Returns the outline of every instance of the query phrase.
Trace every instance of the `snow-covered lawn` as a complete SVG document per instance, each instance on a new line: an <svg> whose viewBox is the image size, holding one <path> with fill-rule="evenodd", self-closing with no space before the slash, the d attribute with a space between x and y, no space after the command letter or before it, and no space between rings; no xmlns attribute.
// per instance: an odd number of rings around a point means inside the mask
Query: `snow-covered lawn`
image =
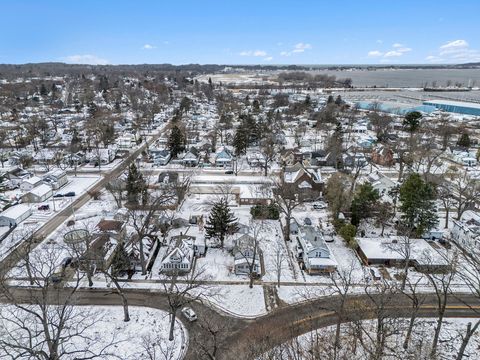
<svg viewBox="0 0 480 360"><path fill-rule="evenodd" d="M267 313L264 297L263 287L255 284L251 290L248 285L226 285L224 286L217 286L211 289L219 295L213 297L209 297L208 300L225 311L238 316L253 317L265 314Z"/></svg>
<svg viewBox="0 0 480 360"><path fill-rule="evenodd" d="M403 349L403 343L408 325L408 319L400 319L389 322L385 326L395 325L391 329L396 329L400 331L386 331L389 335L386 341L385 354L382 359L424 359L429 358L436 320L431 318L418 318L416 322L409 345L408 350ZM293 354L295 359L304 360L315 358L329 358L333 353L333 346L336 328L332 326L307 333L277 347L256 360L275 358L275 355ZM463 318L446 318L443 323L437 350L436 359L453 359L457 356L468 322L475 323L479 319ZM354 341L354 324L343 324L341 328L341 342L342 346L337 356L354 360L362 360L369 357L368 352L362 345L360 341ZM363 344L370 352L375 348L371 339L375 339L376 329L376 324L374 320L367 320L360 323L363 332L369 332L368 336L364 334L363 339ZM480 332L476 331L472 337L466 349L464 358L477 359L480 346Z"/></svg>
<svg viewBox="0 0 480 360"><path fill-rule="evenodd" d="M168 359L181 359L188 343L188 337L186 331L181 322L177 320L174 333L175 337L174 341L168 341L169 323L169 317L166 312L155 309L139 307L129 307L131 321L123 322L123 307L101 306L88 307L80 306L73 308L65 332L72 334L82 332L80 336L67 338L61 346L70 352L75 349L82 352L65 356L65 360L70 360L88 355L87 351L98 354L105 347L104 355L99 358L106 360L121 358L127 360L145 359L149 358L146 348L154 346L157 353L167 353L172 355ZM28 341L27 332L20 329L7 319L21 318L26 321L30 329L40 328L40 324L34 320L32 316L10 305L1 305L0 309L1 319L0 335L4 341L10 342L14 339L21 342ZM40 336L34 340L34 347L46 349L46 344L40 345L44 338L41 331ZM0 359L7 356L0 350ZM75 320L85 319L82 323L76 323ZM50 311L55 312L53 306ZM11 348L9 355L13 355Z"/></svg>

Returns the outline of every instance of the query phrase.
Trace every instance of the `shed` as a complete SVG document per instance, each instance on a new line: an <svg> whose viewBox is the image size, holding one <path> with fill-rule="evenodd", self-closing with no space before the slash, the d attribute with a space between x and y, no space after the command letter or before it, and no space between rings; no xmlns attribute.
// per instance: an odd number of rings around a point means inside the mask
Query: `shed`
<svg viewBox="0 0 480 360"><path fill-rule="evenodd" d="M0 214L0 226L8 226L12 227L17 225L29 217L33 213L29 205L23 204L18 204L7 209Z"/></svg>
<svg viewBox="0 0 480 360"><path fill-rule="evenodd" d="M52 196L53 192L51 187L45 184L36 187L26 193L22 198L25 202L37 203L45 201Z"/></svg>

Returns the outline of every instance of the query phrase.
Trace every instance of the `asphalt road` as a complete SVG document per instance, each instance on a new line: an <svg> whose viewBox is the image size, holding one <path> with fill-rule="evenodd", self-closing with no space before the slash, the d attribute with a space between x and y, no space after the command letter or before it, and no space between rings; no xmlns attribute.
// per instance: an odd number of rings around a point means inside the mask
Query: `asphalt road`
<svg viewBox="0 0 480 360"><path fill-rule="evenodd" d="M81 195L76 198L72 203L62 210L57 213L38 229L34 233L35 242L29 247L33 250L44 239L64 222L76 211L86 204L91 198L90 194L103 189L110 180L121 176L126 169L143 151L160 137L163 131L161 131L151 137L136 150L130 154L121 162L117 166L107 173L92 187ZM8 272L24 255L28 249L29 245L24 242L8 255L0 262L0 274Z"/></svg>
<svg viewBox="0 0 480 360"><path fill-rule="evenodd" d="M261 316L253 320L234 317L200 303L191 304L200 319L192 324L179 315L189 333L189 346L186 357L187 360L197 360L202 358L196 351L196 343L213 344L211 334L204 329L206 320L221 330L217 335L217 344L219 348L216 359L223 360L251 360L257 355L306 332L336 324L337 318L335 311L340 300L339 296L330 296L307 302L278 308L267 315ZM377 306L383 298L379 293L370 297L363 295L350 295L347 300L344 322L356 320L375 318ZM449 297L446 317L480 317L480 300L471 294L456 294ZM124 289L130 306L144 306L169 311L165 294L157 290ZM75 300L77 305L121 305L121 299L115 292L102 289L80 289ZM410 300L405 296L397 295L384 302L384 314L396 317L408 317L412 310ZM436 297L432 294L426 294L426 299L419 312L418 317L436 317ZM16 297L25 302L31 302L32 295L30 290L23 288L16 288ZM60 294L66 293L67 289L59 289Z"/></svg>

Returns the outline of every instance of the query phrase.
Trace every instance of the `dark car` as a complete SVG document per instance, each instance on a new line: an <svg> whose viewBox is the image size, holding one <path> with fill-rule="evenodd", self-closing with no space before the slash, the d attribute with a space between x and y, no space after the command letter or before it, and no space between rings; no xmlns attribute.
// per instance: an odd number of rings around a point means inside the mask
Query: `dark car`
<svg viewBox="0 0 480 360"><path fill-rule="evenodd" d="M48 204L43 204L45 205L40 205L38 208L38 210L43 210L43 211L51 209L50 208Z"/></svg>
<svg viewBox="0 0 480 360"><path fill-rule="evenodd" d="M232 170L229 170L225 171L225 174L234 174L234 171Z"/></svg>
<svg viewBox="0 0 480 360"><path fill-rule="evenodd" d="M56 198L64 197L64 195L60 193L55 194L53 197Z"/></svg>
<svg viewBox="0 0 480 360"><path fill-rule="evenodd" d="M76 195L76 193L72 191L70 192L68 192L63 195L65 197L72 197Z"/></svg>

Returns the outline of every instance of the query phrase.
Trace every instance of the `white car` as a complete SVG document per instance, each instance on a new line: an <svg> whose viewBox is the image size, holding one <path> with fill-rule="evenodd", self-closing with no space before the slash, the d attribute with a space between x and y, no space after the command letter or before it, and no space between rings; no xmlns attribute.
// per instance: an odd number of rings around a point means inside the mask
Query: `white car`
<svg viewBox="0 0 480 360"><path fill-rule="evenodd" d="M181 311L184 316L191 322L195 321L197 320L197 316L195 312L189 307L184 307Z"/></svg>

